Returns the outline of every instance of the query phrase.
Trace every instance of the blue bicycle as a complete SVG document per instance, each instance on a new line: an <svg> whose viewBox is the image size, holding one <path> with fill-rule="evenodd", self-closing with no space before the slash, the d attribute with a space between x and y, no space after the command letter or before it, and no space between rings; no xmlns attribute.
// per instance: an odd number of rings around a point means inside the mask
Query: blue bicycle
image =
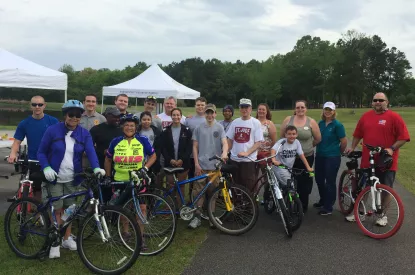
<svg viewBox="0 0 415 275"><path fill-rule="evenodd" d="M52 197L49 188L46 188L48 200L43 204L32 198L20 198L10 205L5 216L4 223L5 237L10 248L17 256L27 259L45 259L48 255L51 247L60 245L62 239L67 229L75 219L81 222L80 223L76 238L78 254L88 269L99 274L121 274L130 268L135 262L140 254L142 243L140 228L132 214L118 206L106 206L101 204L98 199L94 198L94 188L101 192L98 178L89 178L80 185L87 189L63 196ZM63 225L58 225L54 211L53 202L69 198L80 197L84 196L82 202L66 220ZM31 210L16 216L18 207ZM128 236L124 235L128 228ZM79 175L89 177L83 173ZM95 187L90 183L96 183Z"/></svg>

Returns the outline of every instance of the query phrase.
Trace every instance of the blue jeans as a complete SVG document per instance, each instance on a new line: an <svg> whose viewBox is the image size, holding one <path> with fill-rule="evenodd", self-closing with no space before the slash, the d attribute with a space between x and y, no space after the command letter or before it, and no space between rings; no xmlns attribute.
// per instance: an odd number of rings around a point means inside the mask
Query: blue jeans
<svg viewBox="0 0 415 275"><path fill-rule="evenodd" d="M331 212L333 211L333 206L336 200L336 193L337 195L336 184L337 174L340 167L341 160L341 156L331 157L321 157L317 156L315 159L315 177L319 192L320 196L320 202L323 206L324 210Z"/></svg>

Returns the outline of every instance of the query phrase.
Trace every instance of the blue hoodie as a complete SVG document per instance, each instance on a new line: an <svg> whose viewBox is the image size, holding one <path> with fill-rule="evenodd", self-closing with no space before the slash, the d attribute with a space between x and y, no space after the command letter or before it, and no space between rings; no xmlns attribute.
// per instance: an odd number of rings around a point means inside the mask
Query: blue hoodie
<svg viewBox="0 0 415 275"><path fill-rule="evenodd" d="M66 149L65 136L69 131L63 122L48 127L41 141L38 151L37 156L41 166L42 170L49 166L59 174L59 169L65 154ZM75 139L73 164L74 166L74 173L82 173L82 156L85 151L92 169L99 168L99 164L90 133L85 129L78 125L70 136ZM74 181L74 185L78 185L82 182L82 177L75 177ZM52 183L55 184L56 180Z"/></svg>

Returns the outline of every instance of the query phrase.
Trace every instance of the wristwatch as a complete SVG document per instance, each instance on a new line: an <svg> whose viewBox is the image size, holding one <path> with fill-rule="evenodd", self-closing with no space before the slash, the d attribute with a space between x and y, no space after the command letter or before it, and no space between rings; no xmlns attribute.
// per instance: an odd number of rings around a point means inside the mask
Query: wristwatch
<svg viewBox="0 0 415 275"><path fill-rule="evenodd" d="M392 146L389 148L393 150L391 151L395 151L396 150L394 146Z"/></svg>

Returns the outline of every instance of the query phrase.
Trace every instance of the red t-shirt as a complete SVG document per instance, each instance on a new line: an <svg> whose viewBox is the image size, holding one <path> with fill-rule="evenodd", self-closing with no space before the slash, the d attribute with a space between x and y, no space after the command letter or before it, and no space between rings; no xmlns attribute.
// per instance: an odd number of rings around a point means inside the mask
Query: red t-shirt
<svg viewBox="0 0 415 275"><path fill-rule="evenodd" d="M389 148L398 140L403 140L410 141L410 137L405 123L400 115L390 110L388 110L381 114L377 114L373 109L363 114L359 121L353 134L354 137L363 139L363 144L368 144L374 146L379 146L385 148ZM361 164L361 168L370 168L369 157L369 150L363 145L362 159ZM393 164L390 170L396 171L398 162L399 150L396 150L393 155ZM377 155L375 155L375 163L376 159Z"/></svg>

